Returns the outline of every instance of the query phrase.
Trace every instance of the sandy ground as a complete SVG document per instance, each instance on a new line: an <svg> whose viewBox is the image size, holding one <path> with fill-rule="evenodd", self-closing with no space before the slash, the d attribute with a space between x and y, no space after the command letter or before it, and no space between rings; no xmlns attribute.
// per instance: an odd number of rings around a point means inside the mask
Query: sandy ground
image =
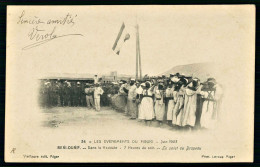
<svg viewBox="0 0 260 167"><path fill-rule="evenodd" d="M56 108L43 109L43 113L44 117L42 124L43 127L50 128L62 129L68 127L72 128L83 127L88 127L88 129L93 129L94 127L96 131L102 133L101 131L104 131L104 129L110 130L110 134L114 132L113 136L117 136L119 133L122 137L125 133L129 136L129 131L135 132L138 131L144 134L148 131L161 131L165 132L166 130L170 133L177 132L173 128L165 124L160 127L156 120L152 122L151 126L147 126L144 121L136 120L132 120L127 116L123 113L118 112L113 109L109 107L102 107L100 112L98 112L93 109L89 109L85 107L54 107Z"/></svg>
<svg viewBox="0 0 260 167"><path fill-rule="evenodd" d="M100 112L97 112L93 109L88 109L85 107L53 107L55 108L40 109L41 112L32 120L27 120L28 124L18 126L23 126L23 131L16 128L12 133L20 138L11 138L9 142L17 144L11 147L17 148L17 154L11 156L21 162L25 161L30 162L39 162L37 161L51 162L127 162L131 161L136 162L174 162L190 160L200 160L201 154L212 155L223 155L223 148L225 153L230 153L230 155L235 155L239 158L245 156L243 151L240 155L234 153L239 153L237 149L242 145L238 141L240 138L233 132L231 136L220 134L216 131L196 131L192 132L186 131L177 131L165 124L159 128L155 120L151 126L146 126L144 122L130 119L122 113L116 111L108 107L102 107ZM191 147L200 147L202 151L179 151L169 150L170 148L183 146L184 148ZM49 156L54 155L60 157L55 159L51 158L46 159L42 158L38 159L24 158L24 155L36 155L40 156L45 155ZM129 144L119 143L105 143L104 140L129 140ZM76 146L81 149L57 149L58 146ZM155 148L151 150L133 149L131 148L142 147L143 146ZM117 149L103 149L104 145L106 147L117 147ZM87 147L98 147L99 145L102 149L90 149ZM169 143L170 140L174 140L178 143ZM234 137L238 143L234 143ZM162 150L166 146L168 150ZM82 143L83 139L87 143ZM163 141L168 141L168 143L163 143ZM152 141L148 144L146 141ZM227 161L230 159L224 159Z"/></svg>

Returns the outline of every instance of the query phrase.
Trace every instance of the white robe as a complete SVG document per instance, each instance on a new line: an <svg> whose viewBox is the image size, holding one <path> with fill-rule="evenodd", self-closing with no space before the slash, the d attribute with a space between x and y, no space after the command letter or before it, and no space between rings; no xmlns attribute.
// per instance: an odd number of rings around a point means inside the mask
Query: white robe
<svg viewBox="0 0 260 167"><path fill-rule="evenodd" d="M166 97L169 97L174 99L170 99L168 102L167 115L167 120L172 121L173 117L173 113L175 104L177 100L177 93L178 92L174 91L174 88L170 88L166 89Z"/></svg>
<svg viewBox="0 0 260 167"><path fill-rule="evenodd" d="M153 101L152 97L143 97L139 108L139 119L152 120L154 117L154 110ZM146 95L152 96L154 94L152 93L151 88L147 90L145 89L142 94L145 96Z"/></svg>
<svg viewBox="0 0 260 167"><path fill-rule="evenodd" d="M154 107L156 120L161 121L163 121L165 113L165 103L163 101L163 92L157 89L155 93L155 105ZM159 99L161 100L156 100Z"/></svg>
<svg viewBox="0 0 260 167"><path fill-rule="evenodd" d="M200 93L205 100L204 100L202 108L202 113L200 121L201 127L211 129L217 128L216 127L219 115L219 111L218 110L219 108L218 103L220 99L222 96L222 91L220 87L218 87L216 91L201 91Z"/></svg>
<svg viewBox="0 0 260 167"><path fill-rule="evenodd" d="M141 86L139 86L139 87L135 89L135 94L137 95L138 94L140 98L141 93L142 95L143 90ZM141 104L139 100L141 99L137 99L136 103L137 101L137 106L138 112L137 115L139 119L140 111L140 104Z"/></svg>
<svg viewBox="0 0 260 167"><path fill-rule="evenodd" d="M133 86L130 86L128 93L127 108L127 114L130 114L132 118L136 118L137 114L137 108L136 104L133 100L137 99L136 98L136 85L131 85Z"/></svg>
<svg viewBox="0 0 260 167"><path fill-rule="evenodd" d="M181 126L185 126L188 125L194 127L195 125L196 119L196 115L197 95L196 91L192 90L188 88L186 88L185 91L185 98L184 103L183 118L181 124Z"/></svg>
<svg viewBox="0 0 260 167"><path fill-rule="evenodd" d="M174 106L173 117L172 124L175 125L181 126L181 123L183 118L183 114L184 106L183 108L184 102L184 90L181 88L177 94L177 101L175 107Z"/></svg>

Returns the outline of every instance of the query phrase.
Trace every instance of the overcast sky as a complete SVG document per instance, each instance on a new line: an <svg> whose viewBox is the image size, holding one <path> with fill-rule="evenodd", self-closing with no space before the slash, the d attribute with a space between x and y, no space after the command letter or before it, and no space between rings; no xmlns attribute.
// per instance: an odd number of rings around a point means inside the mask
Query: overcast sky
<svg viewBox="0 0 260 167"><path fill-rule="evenodd" d="M140 32L140 44L143 74L155 75L166 71L175 66L180 65L194 63L214 61L224 61L228 56L230 60L243 53L245 45L247 41L246 37L247 31L246 27L250 21L247 17L248 10L244 10L238 6L229 8L222 6L215 7L213 6L151 6L142 7L132 6L114 6L86 7L80 7L56 8L52 10L45 8L34 10L31 8L21 8L21 10L16 12L16 16L11 18L16 22L22 10L25 10L25 16L31 17L35 16L39 17L43 20L50 18L63 18L68 12L74 16L77 15L74 20L75 22L74 26L57 26L55 32L58 35L74 33L79 33L84 36L70 36L56 39L45 44L25 51L20 51L21 54L20 59L31 56L29 63L34 69L40 73L52 72L57 73L108 73L113 70L117 70L119 73L135 75L135 64L136 52L135 45L136 41L135 34L135 25L138 21ZM123 21L127 28L124 30L129 32L131 37L124 45L119 56L112 52L112 47ZM22 28L17 26L13 33L23 41L17 42L18 48L33 42L27 38L28 32L36 25L22 25ZM40 28L51 31L54 26L39 25Z"/></svg>

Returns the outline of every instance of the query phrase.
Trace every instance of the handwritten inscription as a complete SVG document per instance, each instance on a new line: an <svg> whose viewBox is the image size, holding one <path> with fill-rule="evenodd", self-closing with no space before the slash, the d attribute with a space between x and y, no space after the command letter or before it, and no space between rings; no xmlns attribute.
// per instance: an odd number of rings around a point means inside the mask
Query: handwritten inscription
<svg viewBox="0 0 260 167"><path fill-rule="evenodd" d="M34 26L29 30L29 32L27 36L30 41L32 41L32 43L22 48L22 50L25 50L33 48L41 45L51 41L62 37L73 36L83 36L82 34L78 33L71 33L59 35L56 32L59 26L65 26L67 25L72 26L76 24L75 19L78 15L73 15L69 13L68 13L64 16L58 19L48 18L50 19L44 20L37 16L27 16L24 10L21 14L18 18L17 24L22 25L30 25ZM43 25L50 27L51 25L51 29L47 29L42 26Z"/></svg>

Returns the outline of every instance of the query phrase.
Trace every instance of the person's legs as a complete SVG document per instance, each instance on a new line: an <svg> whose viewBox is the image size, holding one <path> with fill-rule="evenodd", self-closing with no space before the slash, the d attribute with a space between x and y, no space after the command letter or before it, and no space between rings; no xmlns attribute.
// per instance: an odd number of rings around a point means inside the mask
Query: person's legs
<svg viewBox="0 0 260 167"><path fill-rule="evenodd" d="M94 102L92 96L89 96L89 101L92 107L95 108Z"/></svg>
<svg viewBox="0 0 260 167"><path fill-rule="evenodd" d="M95 107L96 111L99 111L99 100L101 99L96 98L94 99Z"/></svg>
<svg viewBox="0 0 260 167"><path fill-rule="evenodd" d="M98 98L96 99L97 103L97 111L100 111L100 98Z"/></svg>
<svg viewBox="0 0 260 167"><path fill-rule="evenodd" d="M90 100L88 95L86 95L86 103L88 108L92 107L90 105Z"/></svg>

